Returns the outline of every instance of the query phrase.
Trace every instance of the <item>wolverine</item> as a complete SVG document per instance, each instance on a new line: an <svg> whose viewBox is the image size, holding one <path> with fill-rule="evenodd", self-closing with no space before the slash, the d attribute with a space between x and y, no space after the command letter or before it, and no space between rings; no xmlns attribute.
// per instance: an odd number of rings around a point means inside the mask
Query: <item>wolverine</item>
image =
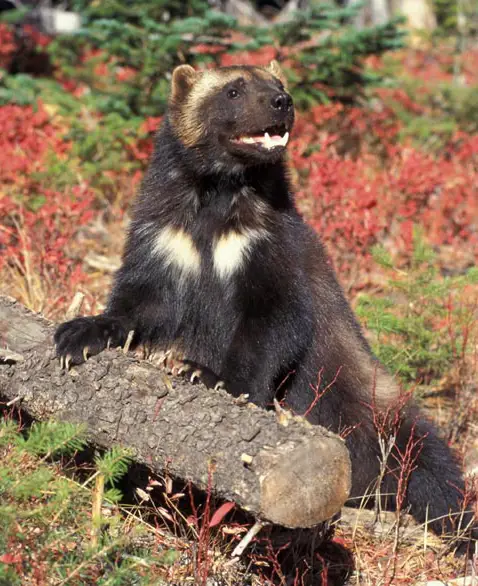
<svg viewBox="0 0 478 586"><path fill-rule="evenodd" d="M214 373L233 397L247 394L253 403L269 409L276 398L295 414L306 414L309 421L345 435L352 462L352 502L359 502L363 495L379 492L389 508L394 508L402 455L409 449L413 464L406 488L406 505L418 522L426 522L437 533L456 531L460 520L469 524L472 514L460 515L465 487L462 474L448 446L413 406L402 404L399 386L373 354L341 288L319 237L303 220L296 209L285 149L294 123L294 106L279 64L274 61L267 67L227 67L199 72L184 64L173 71L168 111L157 134L155 150L135 204L122 259L103 315L76 318L59 326L54 336L58 355L70 364L78 364L109 346L123 345L130 331L134 331L132 346L178 350L187 360ZM385 474L381 474L381 452L376 420L388 412L395 413L385 435L394 439Z"/></svg>

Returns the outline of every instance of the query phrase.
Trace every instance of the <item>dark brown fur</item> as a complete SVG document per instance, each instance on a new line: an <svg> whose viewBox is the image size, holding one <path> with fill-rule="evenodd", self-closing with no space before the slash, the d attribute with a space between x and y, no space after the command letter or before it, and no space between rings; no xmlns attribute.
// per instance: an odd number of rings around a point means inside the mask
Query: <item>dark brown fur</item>
<svg viewBox="0 0 478 586"><path fill-rule="evenodd" d="M380 467L380 451L372 409L382 413L401 400L398 386L373 355L343 293L318 236L304 222L295 208L284 148L245 144L241 137L255 136L267 129L279 135L292 128L294 112L277 63L266 69L247 67L226 68L200 73L185 65L173 72L169 112L157 136L156 149L135 206L123 258L104 315L77 319L60 326L55 336L59 355L69 355L74 363L81 362L86 345L92 354L103 350L109 338L114 344L122 344L129 329L135 330L134 343L164 348L175 347L188 359L216 373L233 395L248 394L251 401L268 408L278 396L294 411L339 433L346 431L353 467L352 498L357 498L375 489ZM452 530L455 522L447 516L459 512L464 488L461 472L445 443L439 439L434 429L410 409L401 411L401 423L384 431L396 437L396 444L388 465L395 469L399 452L404 450L410 438L421 443L413 452L416 467L408 482L406 502L419 522L428 518L434 531ZM381 485L387 504L394 507L397 477L389 472ZM316 384L323 395L313 408Z"/></svg>

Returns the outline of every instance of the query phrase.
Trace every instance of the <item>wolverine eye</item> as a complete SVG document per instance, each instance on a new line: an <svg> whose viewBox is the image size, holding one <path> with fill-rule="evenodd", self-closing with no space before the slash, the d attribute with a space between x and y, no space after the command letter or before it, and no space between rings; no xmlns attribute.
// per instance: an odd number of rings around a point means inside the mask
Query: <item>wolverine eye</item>
<svg viewBox="0 0 478 586"><path fill-rule="evenodd" d="M237 99L240 95L239 91L237 89L233 89L233 88L228 90L227 95L229 99Z"/></svg>

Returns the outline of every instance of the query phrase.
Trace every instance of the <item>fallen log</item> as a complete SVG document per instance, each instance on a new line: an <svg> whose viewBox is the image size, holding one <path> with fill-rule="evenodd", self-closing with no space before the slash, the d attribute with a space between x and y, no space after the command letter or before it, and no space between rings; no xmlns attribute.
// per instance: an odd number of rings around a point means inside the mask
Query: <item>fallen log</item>
<svg viewBox="0 0 478 586"><path fill-rule="evenodd" d="M340 510L348 495L350 487L350 464L348 452L342 439L320 427L312 426L302 419L268 412L250 403L241 404L224 391L207 389L203 384L192 384L182 378L171 378L152 364L123 353L120 349L106 351L69 371L61 370L52 345L53 324L31 312L11 298L0 296L0 330L2 337L0 356L0 395L7 404L17 403L36 419L53 419L85 424L90 441L105 448L118 444L132 448L137 460L157 472L167 470L172 476L188 480L204 490L212 480L213 491L220 497L234 502L260 520L290 528L311 528L328 519Z"/></svg>

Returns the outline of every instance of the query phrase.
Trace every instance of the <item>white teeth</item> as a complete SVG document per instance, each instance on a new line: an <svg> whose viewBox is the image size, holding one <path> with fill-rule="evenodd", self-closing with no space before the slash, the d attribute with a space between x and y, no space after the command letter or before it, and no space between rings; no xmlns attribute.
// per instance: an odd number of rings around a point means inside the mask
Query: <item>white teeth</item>
<svg viewBox="0 0 478 586"><path fill-rule="evenodd" d="M250 136L243 136L239 138L240 142L247 144L259 144L263 147L267 149L271 149L275 147L280 146L285 147L289 140L289 132L287 132L281 137L278 135L274 135L272 138L268 132L264 132L263 137L258 136L254 137Z"/></svg>

